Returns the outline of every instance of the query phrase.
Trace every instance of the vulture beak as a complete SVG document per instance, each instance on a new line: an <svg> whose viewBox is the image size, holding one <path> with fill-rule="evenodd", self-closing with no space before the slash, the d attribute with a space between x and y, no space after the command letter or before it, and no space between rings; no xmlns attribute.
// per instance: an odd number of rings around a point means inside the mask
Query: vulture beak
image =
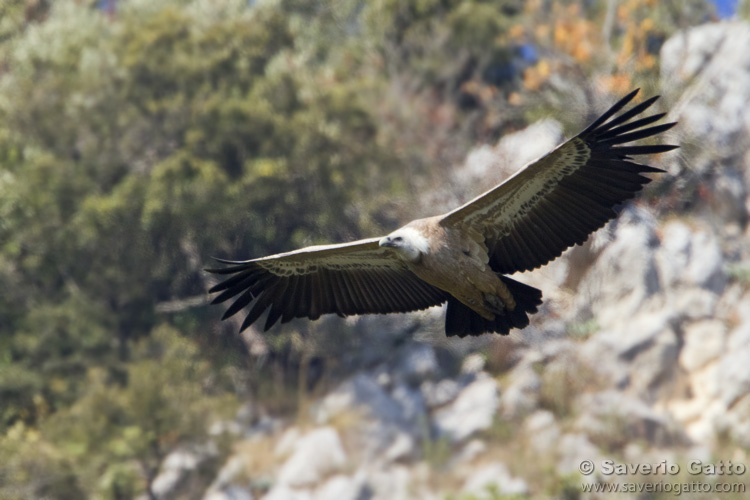
<svg viewBox="0 0 750 500"><path fill-rule="evenodd" d="M382 247L395 247L397 246L392 240L390 236L386 236L379 241L379 246Z"/></svg>

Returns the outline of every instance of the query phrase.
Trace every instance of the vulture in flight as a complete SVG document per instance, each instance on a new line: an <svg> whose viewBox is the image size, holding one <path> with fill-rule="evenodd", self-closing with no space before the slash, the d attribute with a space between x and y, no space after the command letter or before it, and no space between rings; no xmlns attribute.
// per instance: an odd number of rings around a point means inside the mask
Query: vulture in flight
<svg viewBox="0 0 750 500"><path fill-rule="evenodd" d="M533 270L555 259L568 247L585 242L588 236L617 215L613 207L634 196L650 179L640 174L664 171L633 161L633 157L675 150L675 145L626 145L665 132L676 124L649 125L664 117L664 113L636 118L657 100L655 96L617 115L638 94L636 89L609 109L582 132L524 168L494 188L446 214L414 220L388 235L341 244L311 246L290 252L243 261L218 260L228 266L208 271L228 277L209 290L218 293L212 304L234 299L222 320L250 306L240 330L247 328L266 312L265 331L276 323L304 317L314 320L329 312L341 316L415 311L447 303L445 331L448 336L479 335L492 332L507 335L512 328L524 328L541 303L542 291L507 277L513 273Z"/></svg>

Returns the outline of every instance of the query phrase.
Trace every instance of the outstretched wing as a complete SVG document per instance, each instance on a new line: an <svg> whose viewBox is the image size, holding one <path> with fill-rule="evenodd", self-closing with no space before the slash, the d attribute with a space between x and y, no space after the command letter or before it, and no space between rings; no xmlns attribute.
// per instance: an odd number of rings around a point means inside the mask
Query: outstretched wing
<svg viewBox="0 0 750 500"><path fill-rule="evenodd" d="M406 312L423 309L443 303L448 297L446 293L419 279L391 252L378 246L378 237L339 245L312 246L291 252L245 261L231 261L216 259L230 267L207 270L211 273L233 275L211 288L210 292L221 292L211 303L219 303L237 297L221 319L226 319L252 303L240 329L248 327L270 308L264 327L266 331L280 319L283 324L293 318L306 317L315 320L323 314L334 313L343 316L358 314Z"/></svg>
<svg viewBox="0 0 750 500"><path fill-rule="evenodd" d="M640 174L662 170L633 162L631 156L666 152L679 147L672 145L622 145L630 142L659 134L673 127L675 122L648 127L666 114L657 114L631 121L654 103L658 96L649 99L614 117L638 93L636 89L617 103L581 133L538 160L529 164L498 186L446 215L440 222L443 226L471 228L483 235L490 255L490 265L496 272L509 273L534 269L558 257L569 246L583 243L591 233L616 216L613 207L634 196L650 179Z"/></svg>

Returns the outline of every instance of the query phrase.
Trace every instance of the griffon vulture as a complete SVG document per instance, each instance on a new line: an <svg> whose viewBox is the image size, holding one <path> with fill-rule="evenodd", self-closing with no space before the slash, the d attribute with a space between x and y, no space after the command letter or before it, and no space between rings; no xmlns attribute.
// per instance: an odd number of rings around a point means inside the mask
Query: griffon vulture
<svg viewBox="0 0 750 500"><path fill-rule="evenodd" d="M252 303L240 329L246 329L268 309L265 331L278 322L304 317L314 320L329 312L341 316L415 311L447 303L445 331L448 336L480 335L489 331L505 335L513 328L524 328L541 303L542 292L505 275L535 269L553 260L571 245L583 243L590 234L618 215L612 208L635 195L650 179L640 174L664 171L632 161L633 156L661 153L677 148L673 145L622 145L665 132L676 124L670 123L648 127L666 114L657 114L633 120L655 102L655 96L616 116L635 96L637 89L610 108L581 133L525 167L499 185L449 213L412 221L388 235L343 244L312 246L290 252L244 261L217 260L230 266L208 271L231 276L210 289L210 293L221 292L211 303L220 303L236 297L221 319L228 318Z"/></svg>

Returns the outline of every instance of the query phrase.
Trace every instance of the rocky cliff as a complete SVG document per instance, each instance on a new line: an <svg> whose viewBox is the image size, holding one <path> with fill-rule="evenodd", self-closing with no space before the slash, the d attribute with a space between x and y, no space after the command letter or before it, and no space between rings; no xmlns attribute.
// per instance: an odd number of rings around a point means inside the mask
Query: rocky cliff
<svg viewBox="0 0 750 500"><path fill-rule="evenodd" d="M648 475L613 477L600 472L581 474L581 464L588 459L599 469L604 461L678 465L682 473L655 479L681 481L689 461L750 464L750 238L748 223L750 200L750 25L742 23L705 24L674 36L663 45L661 90L672 119L681 122L668 140L683 147L675 154L665 155L658 165L667 171L640 200L625 206L619 218L546 268L519 278L545 291L545 305L528 328L509 337L454 342L420 334L313 402L297 421L263 414L249 405L234 422L218 424L216 432L230 432L235 442L234 450L205 493L205 500L359 499L548 497L569 498L605 498L580 491L582 482L647 481ZM460 192L506 158L518 159L519 145L535 144L528 161L561 140L561 126L549 119L503 139L498 145L475 151L456 174L454 191ZM165 499L177 492L210 449L177 451L165 460L153 491ZM423 325L430 325L437 310L418 317ZM733 479L750 484L750 471Z"/></svg>

